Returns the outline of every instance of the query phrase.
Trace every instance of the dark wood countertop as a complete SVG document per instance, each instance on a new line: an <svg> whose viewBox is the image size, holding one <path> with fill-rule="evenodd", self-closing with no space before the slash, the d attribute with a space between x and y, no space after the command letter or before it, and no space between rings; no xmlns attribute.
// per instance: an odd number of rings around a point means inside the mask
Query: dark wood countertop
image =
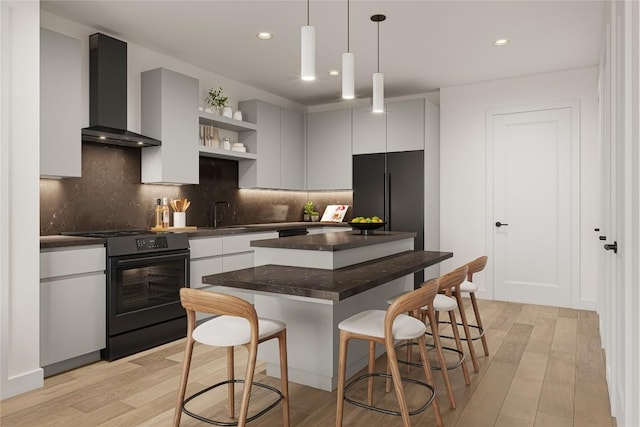
<svg viewBox="0 0 640 427"><path fill-rule="evenodd" d="M252 247L304 250L327 251L336 251L349 249L407 239L415 238L416 232L404 232L376 231L375 234L363 235L358 231L342 232L295 236L288 237L285 239L267 239L254 241L250 242Z"/></svg>
<svg viewBox="0 0 640 427"><path fill-rule="evenodd" d="M223 273L204 276L202 282L209 285L214 285L279 294L299 296L336 301L340 301L388 282L423 269L441 262L453 256L452 252L416 251L408 251L402 253L334 270L317 269L276 265L266 265Z"/></svg>

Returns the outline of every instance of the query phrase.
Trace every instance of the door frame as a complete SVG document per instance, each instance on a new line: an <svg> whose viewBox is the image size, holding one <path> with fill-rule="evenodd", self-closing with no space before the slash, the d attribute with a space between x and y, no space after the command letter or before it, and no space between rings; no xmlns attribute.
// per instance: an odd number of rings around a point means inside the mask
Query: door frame
<svg viewBox="0 0 640 427"><path fill-rule="evenodd" d="M493 128L495 116L567 108L571 109L571 228L570 232L571 248L571 308L581 308L580 291L580 186L580 103L578 99L529 105L500 107L488 109L486 113L486 132L485 136L486 142L486 201L485 205L486 209L485 215L487 222L485 230L487 246L486 251L491 257L486 269L487 277L492 283L491 292L491 298L495 300L496 292L494 262L493 256L494 246L494 176L494 135Z"/></svg>

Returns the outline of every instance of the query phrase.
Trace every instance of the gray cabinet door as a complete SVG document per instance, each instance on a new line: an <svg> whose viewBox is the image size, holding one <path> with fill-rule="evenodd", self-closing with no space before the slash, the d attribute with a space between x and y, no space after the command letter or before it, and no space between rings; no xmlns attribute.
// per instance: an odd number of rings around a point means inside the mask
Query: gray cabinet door
<svg viewBox="0 0 640 427"><path fill-rule="evenodd" d="M353 108L352 112L353 116L353 155L363 154L382 153L387 151L386 144L387 132L386 113L373 113L370 106Z"/></svg>
<svg viewBox="0 0 640 427"><path fill-rule="evenodd" d="M249 151L257 154L257 161L244 161L239 163L239 187L244 188L271 188L276 189L280 188L281 148L281 107L257 100L239 102L239 109L243 111L243 117L248 121L257 125L257 132L243 132L241 139L247 146Z"/></svg>
<svg viewBox="0 0 640 427"><path fill-rule="evenodd" d="M280 175L281 179L280 189L304 190L305 164L305 149L304 115L299 112L283 109L281 109L281 171Z"/></svg>
<svg viewBox="0 0 640 427"><path fill-rule="evenodd" d="M142 183L162 183L195 184L199 183L199 161L198 146L199 142L198 109L198 96L199 84L197 79L167 69L160 68L142 72L142 108L141 121L142 133L161 140L163 145L156 147L146 147L142 149L141 177Z"/></svg>
<svg viewBox="0 0 640 427"><path fill-rule="evenodd" d="M308 114L307 119L307 190L315 190L351 189L352 175L351 118L351 109L342 109Z"/></svg>
<svg viewBox="0 0 640 427"><path fill-rule="evenodd" d="M420 150L424 150L424 99L417 99L413 100L388 103L386 107L387 123L387 152L394 152Z"/></svg>
<svg viewBox="0 0 640 427"><path fill-rule="evenodd" d="M81 44L79 40L51 31L41 28L40 37L40 173L41 177L81 177Z"/></svg>

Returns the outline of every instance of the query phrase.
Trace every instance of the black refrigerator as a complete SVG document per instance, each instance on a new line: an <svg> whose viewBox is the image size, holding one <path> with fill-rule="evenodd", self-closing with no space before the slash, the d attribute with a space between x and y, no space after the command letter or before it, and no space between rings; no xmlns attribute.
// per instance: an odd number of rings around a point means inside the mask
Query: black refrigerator
<svg viewBox="0 0 640 427"><path fill-rule="evenodd" d="M417 233L414 243L414 250L424 250L424 150L414 151L353 155L353 217L360 216L370 217L376 215L384 219L386 223L385 230L392 231L409 231ZM415 274L414 281L414 287L418 287L424 280L424 271Z"/></svg>

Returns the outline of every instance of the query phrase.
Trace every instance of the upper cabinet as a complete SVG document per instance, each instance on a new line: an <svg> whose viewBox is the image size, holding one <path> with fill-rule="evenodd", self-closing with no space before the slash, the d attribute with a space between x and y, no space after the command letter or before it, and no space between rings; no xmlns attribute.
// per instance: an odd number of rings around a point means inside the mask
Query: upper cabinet
<svg viewBox="0 0 640 427"><path fill-rule="evenodd" d="M386 120L386 113L373 113L371 106L353 108L352 112L353 116L353 155L386 152L386 131L387 127Z"/></svg>
<svg viewBox="0 0 640 427"><path fill-rule="evenodd" d="M238 106L246 120L256 124L257 128L256 132L238 132L238 139L246 145L249 152L257 154L257 161L240 161L238 166L239 188L262 188L295 190L304 188L304 117L302 113L292 111L258 100L240 101Z"/></svg>
<svg viewBox="0 0 640 427"><path fill-rule="evenodd" d="M307 190L327 190L350 189L352 185L352 113L351 108L307 114Z"/></svg>
<svg viewBox="0 0 640 427"><path fill-rule="evenodd" d="M390 102L386 104L385 113L373 113L370 106L353 108L353 155L376 153L424 150L425 104L424 98L406 101Z"/></svg>
<svg viewBox="0 0 640 427"><path fill-rule="evenodd" d="M142 72L142 133L162 141L161 146L142 148L141 182L146 183L197 184L199 180L199 156L198 93L199 83L197 79L163 68Z"/></svg>
<svg viewBox="0 0 640 427"><path fill-rule="evenodd" d="M425 120L424 99L416 99L407 101L391 102L386 105L387 127L387 144L386 151L391 152L424 150L424 122Z"/></svg>
<svg viewBox="0 0 640 427"><path fill-rule="evenodd" d="M82 126L81 103L81 44L79 40L42 28L40 34L40 177L81 177L81 130Z"/></svg>
<svg viewBox="0 0 640 427"><path fill-rule="evenodd" d="M305 138L304 117L303 113L285 109L281 109L281 135L280 176L281 184L279 188L293 190L305 190Z"/></svg>

